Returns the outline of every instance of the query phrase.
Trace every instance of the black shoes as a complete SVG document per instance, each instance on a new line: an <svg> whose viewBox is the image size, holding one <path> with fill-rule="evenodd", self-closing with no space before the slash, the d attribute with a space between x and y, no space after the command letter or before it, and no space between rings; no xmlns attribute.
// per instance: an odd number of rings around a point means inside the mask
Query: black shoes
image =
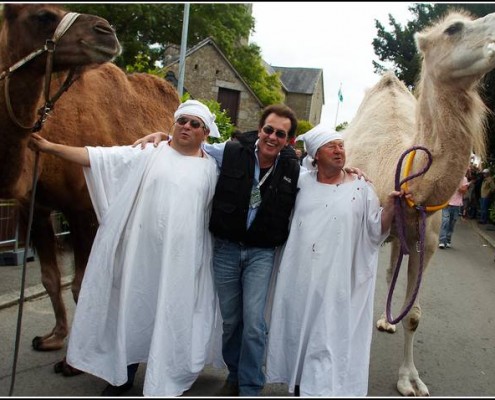
<svg viewBox="0 0 495 400"><path fill-rule="evenodd" d="M108 384L103 391L102 390L101 396L107 397L111 397L120 396L124 394L130 390L133 387L133 383L127 382L124 384L119 386L115 386Z"/></svg>

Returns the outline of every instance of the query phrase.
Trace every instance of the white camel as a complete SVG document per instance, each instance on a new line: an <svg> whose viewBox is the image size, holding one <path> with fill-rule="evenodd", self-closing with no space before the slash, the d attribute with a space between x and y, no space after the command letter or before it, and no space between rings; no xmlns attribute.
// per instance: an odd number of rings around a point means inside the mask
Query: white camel
<svg viewBox="0 0 495 400"><path fill-rule="evenodd" d="M398 162L404 152L414 146L422 146L430 151L432 158L431 167L425 174L411 180L408 185L413 195L413 204L432 207L445 203L455 191L468 166L472 151L483 157L485 150L485 128L487 109L478 93L481 78L495 67L495 13L476 19L461 10L451 13L431 27L415 35L416 45L422 57L421 75L415 90L416 97L391 73L386 73L376 85L366 93L354 119L345 132L348 165L360 168L367 173L373 182L382 202L395 185L395 174ZM402 321L404 332L404 352L403 361L399 369L397 388L403 396L429 396L429 390L420 378L413 359L413 347L414 335L421 317L421 310L418 295ZM420 270L420 253L414 250L419 239L418 228L420 213L415 207L406 207L405 226L407 245L410 251L407 274L408 278L404 307L412 297ZM424 269L437 249L441 212L427 212L426 225L424 263ZM392 244L390 263L387 269L387 284L391 282L395 266L400 253L400 246L397 229L392 231L390 239ZM426 164L426 152L416 152L409 175L419 172ZM377 322L377 328L382 331L395 332L395 325L388 323L385 312Z"/></svg>

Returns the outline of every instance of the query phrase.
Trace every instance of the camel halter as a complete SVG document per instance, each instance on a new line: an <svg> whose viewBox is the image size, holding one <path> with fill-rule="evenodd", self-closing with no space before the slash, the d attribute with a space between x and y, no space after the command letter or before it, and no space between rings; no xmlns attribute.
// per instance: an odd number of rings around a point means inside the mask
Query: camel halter
<svg viewBox="0 0 495 400"><path fill-rule="evenodd" d="M394 319L391 314L391 306L393 294L399 273L401 263L404 255L408 255L409 251L406 241L404 203L400 201L400 198L395 197L395 219L401 247L399 256L390 286L387 298L386 311L387 321L391 324L395 324L401 321L410 310L414 303L418 294L424 267L425 237L426 225L426 213L436 211L443 208L448 205L448 202L438 206L426 206L415 204L412 200L405 198L409 207L414 207L419 212L420 218L418 222L419 228L419 242L417 243L416 250L420 255L419 270L415 288L413 293L409 302L403 309L397 318ZM402 154L399 160L396 171L395 180L395 190L399 191L402 188L407 190L407 181L417 177L427 172L431 165L432 161L432 156L427 148L420 146L415 146ZM425 151L428 157L427 165L418 173L408 176L416 150L421 150ZM400 182L400 173L402 164L404 157L409 154L404 171L405 178Z"/></svg>
<svg viewBox="0 0 495 400"><path fill-rule="evenodd" d="M74 81L75 68L71 68L66 79L55 95L50 99L49 93L53 66L53 59L56 45L59 39L64 35L80 14L71 12L65 15L60 22L55 31L52 39L47 39L43 47L34 51L20 60L8 69L0 74L0 80L5 79L4 91L6 102L6 106L11 120L18 126L23 129L30 130L34 132L40 131L50 112L53 110L54 104L62 94L71 86ZM44 87L45 103L38 111L40 117L32 127L23 125L16 117L11 104L9 88L10 82L10 75L16 70L38 56L46 52L48 53L45 74L45 83Z"/></svg>
<svg viewBox="0 0 495 400"><path fill-rule="evenodd" d="M76 13L67 13L62 19L56 29L52 39L47 39L44 47L35 51L24 58L5 71L0 74L0 80L6 79L5 86L5 92L7 108L11 118L21 129L31 129L33 133L41 130L46 118L53 108L54 103L69 87L73 82L74 69L70 70L69 75L65 82L51 100L49 97L50 86L54 52L57 41L64 35L80 14ZM8 89L9 75L20 67L44 52L48 51L45 78L45 104L38 112L40 117L33 127L28 127L21 125L14 115L10 101L9 93ZM21 327L23 310L25 282L27 265L27 251L24 251L21 284L21 290L19 300L19 310L18 314L14 355L9 396L13 396L20 339ZM36 150L35 157L33 176L27 228L26 233L25 245L29 246L34 210L34 202L36 193L39 158L39 152Z"/></svg>

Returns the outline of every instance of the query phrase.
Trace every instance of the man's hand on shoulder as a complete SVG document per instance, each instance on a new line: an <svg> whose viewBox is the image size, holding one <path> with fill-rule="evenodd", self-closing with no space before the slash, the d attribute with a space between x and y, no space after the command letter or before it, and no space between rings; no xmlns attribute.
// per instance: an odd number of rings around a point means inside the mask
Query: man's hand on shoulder
<svg viewBox="0 0 495 400"><path fill-rule="evenodd" d="M345 172L350 173L356 174L358 178L359 179L364 178L366 182L368 182L372 183L371 179L361 170L359 168L351 167L344 167Z"/></svg>
<svg viewBox="0 0 495 400"><path fill-rule="evenodd" d="M142 150L146 147L147 143L153 143L153 147L157 147L161 140L167 140L169 139L169 135L163 132L158 131L147 135L142 138L135 141L132 145L132 147L137 147L135 146L141 145Z"/></svg>

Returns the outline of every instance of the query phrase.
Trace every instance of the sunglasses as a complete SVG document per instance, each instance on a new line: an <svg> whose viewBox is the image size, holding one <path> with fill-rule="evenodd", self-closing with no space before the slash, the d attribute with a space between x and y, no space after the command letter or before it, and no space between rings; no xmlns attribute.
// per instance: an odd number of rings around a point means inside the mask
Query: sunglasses
<svg viewBox="0 0 495 400"><path fill-rule="evenodd" d="M183 126L187 124L189 122L191 127L195 129L205 126L199 121L194 119L192 119L185 117L179 117L176 121L179 125Z"/></svg>
<svg viewBox="0 0 495 400"><path fill-rule="evenodd" d="M277 130L270 126L271 125L267 125L262 128L262 129L265 134L270 135L275 132L276 136L281 139L285 139L287 137L287 133L281 130Z"/></svg>

